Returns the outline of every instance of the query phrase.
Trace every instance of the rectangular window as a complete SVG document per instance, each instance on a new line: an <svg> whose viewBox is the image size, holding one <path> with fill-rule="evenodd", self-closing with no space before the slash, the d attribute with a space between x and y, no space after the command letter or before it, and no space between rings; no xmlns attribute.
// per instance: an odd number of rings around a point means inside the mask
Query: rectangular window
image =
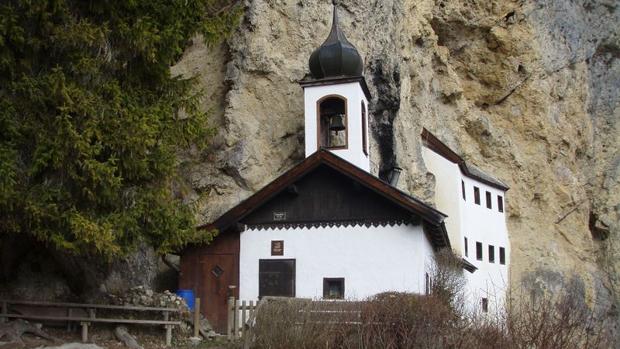
<svg viewBox="0 0 620 349"><path fill-rule="evenodd" d="M505 265L506 260L505 259L505 249L504 247L500 247L499 250L499 259L500 264Z"/></svg>
<svg viewBox="0 0 620 349"><path fill-rule="evenodd" d="M492 197L490 192L488 191L486 191L486 204L487 208L492 209Z"/></svg>
<svg viewBox="0 0 620 349"><path fill-rule="evenodd" d="M431 292L430 277L428 273L425 273L425 293L426 295L430 295Z"/></svg>
<svg viewBox="0 0 620 349"><path fill-rule="evenodd" d="M468 255L468 241L467 237L464 237L464 253L467 258Z"/></svg>
<svg viewBox="0 0 620 349"><path fill-rule="evenodd" d="M267 296L295 297L295 259L261 259L259 262L259 298Z"/></svg>
<svg viewBox="0 0 620 349"><path fill-rule="evenodd" d="M482 243L480 242L476 242L476 256L477 260L482 261L483 259L483 252Z"/></svg>
<svg viewBox="0 0 620 349"><path fill-rule="evenodd" d="M482 308L482 312L487 313L488 313L488 299L486 298L482 298L481 304Z"/></svg>
<svg viewBox="0 0 620 349"><path fill-rule="evenodd" d="M488 250L488 256L490 264L495 262L495 250L493 245L489 245Z"/></svg>
<svg viewBox="0 0 620 349"><path fill-rule="evenodd" d="M466 200L466 194L465 185L464 181L461 181L462 187L462 197L465 202Z"/></svg>
<svg viewBox="0 0 620 349"><path fill-rule="evenodd" d="M480 191L478 187L474 186L474 194L475 204L481 205L480 204Z"/></svg>
<svg viewBox="0 0 620 349"><path fill-rule="evenodd" d="M344 299L345 291L345 278L323 278L323 298L328 299Z"/></svg>
<svg viewBox="0 0 620 349"><path fill-rule="evenodd" d="M499 196L498 194L497 200L498 206L498 210L499 212L503 212L504 210L503 204L503 200L502 196Z"/></svg>
<svg viewBox="0 0 620 349"><path fill-rule="evenodd" d="M362 112L362 131L363 147L363 151L365 155L368 155L367 128L366 105L365 107L363 100L361 104Z"/></svg>

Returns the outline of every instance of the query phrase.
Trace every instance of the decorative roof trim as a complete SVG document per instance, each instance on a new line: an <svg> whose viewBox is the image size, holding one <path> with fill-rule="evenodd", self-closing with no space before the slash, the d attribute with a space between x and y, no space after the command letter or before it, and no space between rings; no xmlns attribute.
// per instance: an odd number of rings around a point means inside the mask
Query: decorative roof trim
<svg viewBox="0 0 620 349"><path fill-rule="evenodd" d="M425 128L424 127L421 135L422 141L425 146L449 161L458 165L463 175L500 190L505 191L509 190L509 187L504 183L497 179L485 174L489 178L485 178L472 172L463 158L456 153Z"/></svg>
<svg viewBox="0 0 620 349"><path fill-rule="evenodd" d="M404 209L421 217L424 225L433 228L428 230L433 237L432 241L435 248L450 247L450 243L443 221L448 216L426 204L420 200L403 192L341 158L326 150L320 148L319 150L274 180L251 196L229 210L212 223L199 226L198 229L217 229L224 232L273 197L284 190L300 178L321 165L326 165L357 182L365 187Z"/></svg>
<svg viewBox="0 0 620 349"><path fill-rule="evenodd" d="M286 229L307 228L344 227L353 227L357 226L361 227L363 226L368 228L371 227L400 226L407 225L416 226L411 221L399 219L388 219L384 220L357 220L335 221L307 222L287 222L250 224L246 225L247 229L264 230L277 230Z"/></svg>
<svg viewBox="0 0 620 349"><path fill-rule="evenodd" d="M325 86L339 84L351 83L358 82L361 86L367 100L370 101L372 97L367 84L364 76L357 76L353 77L349 76L340 76L338 77L330 77L319 79L315 79L309 78L299 81L299 83L302 87L302 88L318 86Z"/></svg>

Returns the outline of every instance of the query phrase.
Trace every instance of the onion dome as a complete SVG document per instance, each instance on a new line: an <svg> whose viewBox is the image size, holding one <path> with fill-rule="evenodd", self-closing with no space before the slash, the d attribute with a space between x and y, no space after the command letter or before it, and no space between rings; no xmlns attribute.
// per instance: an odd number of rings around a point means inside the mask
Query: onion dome
<svg viewBox="0 0 620 349"><path fill-rule="evenodd" d="M336 7L334 3L332 25L330 33L324 43L311 54L309 61L310 72L313 78L318 79L343 76L361 76L363 71L363 60L355 47L348 41L338 25L338 19Z"/></svg>

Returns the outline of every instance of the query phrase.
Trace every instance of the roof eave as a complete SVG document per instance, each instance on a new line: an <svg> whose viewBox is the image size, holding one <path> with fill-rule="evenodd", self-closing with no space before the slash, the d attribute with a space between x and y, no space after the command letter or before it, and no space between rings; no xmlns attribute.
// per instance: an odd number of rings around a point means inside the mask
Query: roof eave
<svg viewBox="0 0 620 349"><path fill-rule="evenodd" d="M474 272L479 269L474 265L472 264L464 258L461 259L461 264L463 268L464 269L471 273L475 273Z"/></svg>
<svg viewBox="0 0 620 349"><path fill-rule="evenodd" d="M425 128L424 127L421 135L424 145L449 161L457 164L462 174L467 177L500 190L504 191L508 191L510 188L506 185L498 180L496 182L490 181L474 174L468 169L466 161L461 156L456 153Z"/></svg>
<svg viewBox="0 0 620 349"><path fill-rule="evenodd" d="M360 75L361 76L345 76L329 77L317 79L305 79L298 82L302 88L318 86L322 86L338 84L359 82L367 100L370 101L372 97L364 76Z"/></svg>
<svg viewBox="0 0 620 349"><path fill-rule="evenodd" d="M258 191L229 210L213 222L199 226L198 229L217 229L221 231L225 231L252 212L259 206L276 195L303 176L322 164L326 165L332 168L378 194L384 197L388 200L421 217L424 222L433 226L437 236L437 247L451 246L445 228L444 219L448 216L441 212L396 188L333 154L329 150L320 149Z"/></svg>

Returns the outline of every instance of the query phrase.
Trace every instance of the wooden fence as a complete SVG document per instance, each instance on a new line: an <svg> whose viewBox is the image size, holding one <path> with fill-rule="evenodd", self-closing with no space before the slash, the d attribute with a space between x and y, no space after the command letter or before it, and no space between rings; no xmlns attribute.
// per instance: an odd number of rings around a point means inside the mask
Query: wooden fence
<svg viewBox="0 0 620 349"><path fill-rule="evenodd" d="M227 333L228 339L233 339L243 337L247 329L251 327L255 318L257 309L260 301L243 301L230 297L228 301Z"/></svg>
<svg viewBox="0 0 620 349"><path fill-rule="evenodd" d="M126 306L91 304L69 303L51 303L45 302L23 301L0 300L1 305L0 318L0 322L4 322L11 318L47 321L63 322L67 322L67 328L71 329L71 323L79 323L82 328L82 342L88 342L88 328L94 323L132 324L151 325L163 325L166 330L166 346L171 346L172 328L181 324L181 321L176 321L170 320L170 315L174 313L179 313L180 309L172 308L144 307L138 306ZM151 313L159 313L163 319L135 319L100 317L97 316L97 310L132 311ZM10 305L19 306L49 308L57 308L64 309L65 316L31 315L9 313Z"/></svg>
<svg viewBox="0 0 620 349"><path fill-rule="evenodd" d="M229 340L235 339L243 337L251 330L255 323L256 317L261 308L272 302L300 302L305 305L295 310L295 324L302 326L309 323L318 324L327 324L350 325L357 326L362 325L362 315L361 306L364 302L338 301L323 301L297 298L279 297L265 297L259 301L243 301L237 300L231 297L228 301L228 318L227 335Z"/></svg>

